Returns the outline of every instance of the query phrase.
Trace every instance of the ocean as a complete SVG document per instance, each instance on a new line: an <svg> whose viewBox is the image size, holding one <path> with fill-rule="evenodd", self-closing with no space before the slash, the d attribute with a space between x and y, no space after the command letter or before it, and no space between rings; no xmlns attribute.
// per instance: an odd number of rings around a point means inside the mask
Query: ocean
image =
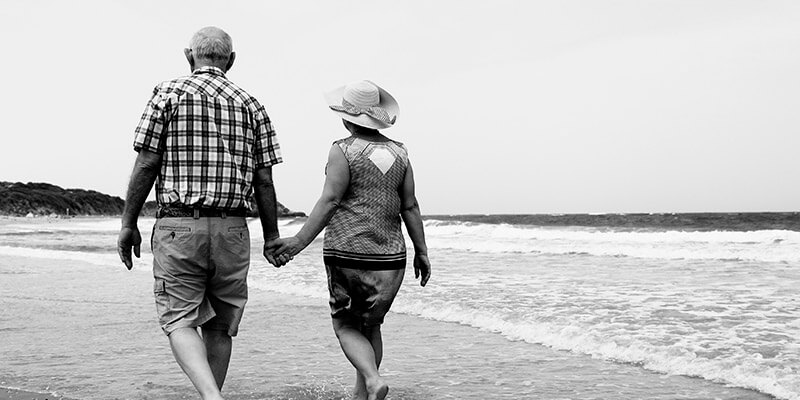
<svg viewBox="0 0 800 400"><path fill-rule="evenodd" d="M427 288L420 288L409 265L403 286L383 328L388 347L383 369L393 387L390 399L678 399L800 399L800 213L706 214L507 215L429 216L424 221L433 273ZM152 305L152 292L123 288L97 289L81 274L94 275L96 280L133 279L145 287L150 272L149 233L153 219L139 221L145 244L133 272L124 271L114 251L119 219L79 218L67 220L9 219L0 224L0 274L6 306L0 314L1 357L0 386L52 392L75 399L193 398L155 325L154 308L140 311L127 303ZM322 324L312 343L297 342L285 358L299 369L292 384L274 376L285 374L287 368L265 362L270 355L265 344L243 338L246 355L235 351L227 389L234 398L345 398L352 375L328 329L326 277L321 262L321 237L283 269L272 269L260 255L260 225L249 219L253 247L250 277L251 300L240 335L269 335L281 326ZM75 373L58 363L76 364L68 352L45 343L67 334L69 323L59 330L43 321L39 341L34 340L17 319L47 306L69 306L84 299L128 307L147 339L103 362L92 361L91 373L78 367ZM59 294L61 302L47 297L65 288L33 280L33 269L58 274L60 264L71 265L70 292ZM115 342L107 337L87 341L74 336L78 348L101 353ZM305 219L281 219L281 234L296 234ZM138 369L136 353L150 351L162 362ZM92 325L87 316L76 313L75 323ZM278 304L281 323L269 322ZM395 350L390 343L411 344ZM123 326L128 322L121 315L115 321ZM273 328L253 326L262 320ZM169 379L155 378L159 374L171 374ZM65 357L53 359L53 351Z"/></svg>

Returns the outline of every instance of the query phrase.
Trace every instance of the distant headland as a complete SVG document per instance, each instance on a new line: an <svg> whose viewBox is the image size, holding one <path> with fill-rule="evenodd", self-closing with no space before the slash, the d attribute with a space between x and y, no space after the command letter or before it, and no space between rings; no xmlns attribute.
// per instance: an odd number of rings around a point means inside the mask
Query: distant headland
<svg viewBox="0 0 800 400"><path fill-rule="evenodd" d="M65 189L49 183L33 182L26 183L16 182L0 182L0 215L13 216L47 216L56 217L79 216L115 216L123 214L124 200L119 197L107 195L93 190L75 189ZM278 202L278 217L305 217L305 213L297 211L292 211ZM149 201L144 205L141 215L146 216L155 216L157 206L155 201ZM259 214L257 210L253 209L248 216L255 217Z"/></svg>

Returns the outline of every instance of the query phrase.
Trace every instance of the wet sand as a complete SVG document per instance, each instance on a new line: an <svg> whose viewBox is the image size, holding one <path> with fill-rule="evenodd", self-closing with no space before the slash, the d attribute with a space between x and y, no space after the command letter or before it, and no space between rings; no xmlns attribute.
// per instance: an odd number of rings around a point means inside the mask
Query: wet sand
<svg viewBox="0 0 800 400"><path fill-rule="evenodd" d="M0 400L69 400L68 398L62 397L58 395L39 393L5 388L0 390Z"/></svg>
<svg viewBox="0 0 800 400"><path fill-rule="evenodd" d="M157 326L152 294L152 276L147 263L138 262L133 271L126 271L113 254L96 254L85 260L66 259L60 260L6 255L0 256L0 298L4 298L4 307L0 308L0 342L11 345L0 346L0 386L60 395L72 399L192 399L198 396L172 357L166 338ZM650 398L699 399L769 399L766 395L688 377L659 375L632 365L621 365L518 341L510 341L499 335L464 326L390 313L384 326L385 360L381 370L391 387L389 399L497 399L530 398L567 399ZM252 289L239 337L235 339L231 365L224 392L229 400L276 399L347 399L354 373L341 352L330 325L326 301ZM51 395L3 390L11 399L59 399ZM270 268L257 260L251 268ZM414 284L410 272L406 284Z"/></svg>

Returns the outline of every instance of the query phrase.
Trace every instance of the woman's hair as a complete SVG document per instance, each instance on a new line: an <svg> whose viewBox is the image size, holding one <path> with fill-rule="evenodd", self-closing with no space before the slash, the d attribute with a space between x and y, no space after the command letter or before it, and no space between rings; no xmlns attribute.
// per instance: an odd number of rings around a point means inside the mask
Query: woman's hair
<svg viewBox="0 0 800 400"><path fill-rule="evenodd" d="M361 133L368 134L376 132L377 130L373 128L365 127L343 119L344 120L342 120L346 128L352 133Z"/></svg>

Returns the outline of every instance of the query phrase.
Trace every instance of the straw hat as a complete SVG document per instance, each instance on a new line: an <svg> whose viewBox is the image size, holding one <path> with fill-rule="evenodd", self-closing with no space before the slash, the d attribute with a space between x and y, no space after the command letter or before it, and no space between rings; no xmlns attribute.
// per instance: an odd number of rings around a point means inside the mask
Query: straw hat
<svg viewBox="0 0 800 400"><path fill-rule="evenodd" d="M386 91L370 81L365 80L346 85L333 90L325 94L325 98L330 108L343 119L358 125L374 129L382 129L392 127L399 112L399 107L395 99Z"/></svg>

